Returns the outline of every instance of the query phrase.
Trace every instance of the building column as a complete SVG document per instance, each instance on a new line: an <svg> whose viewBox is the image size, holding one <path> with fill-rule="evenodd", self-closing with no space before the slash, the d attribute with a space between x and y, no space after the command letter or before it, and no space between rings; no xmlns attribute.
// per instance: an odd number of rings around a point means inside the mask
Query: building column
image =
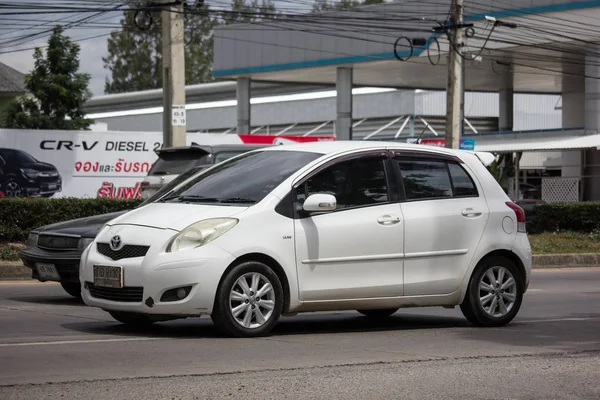
<svg viewBox="0 0 600 400"><path fill-rule="evenodd" d="M249 134L251 131L251 106L250 102L251 94L251 82L250 78L237 78L237 134Z"/></svg>
<svg viewBox="0 0 600 400"><path fill-rule="evenodd" d="M514 92L512 87L508 88L499 89L499 131L512 131L514 128Z"/></svg>
<svg viewBox="0 0 600 400"><path fill-rule="evenodd" d="M600 76L600 57L591 55L586 55L585 60L585 99L585 128L588 133L600 133L600 80L596 78ZM585 150L584 159L584 172L586 176L584 180L584 200L600 200L600 168L593 165L600 165L600 152L595 149ZM600 46L596 45L588 44L588 48L589 54L597 54L600 50ZM591 168L586 166L591 164Z"/></svg>
<svg viewBox="0 0 600 400"><path fill-rule="evenodd" d="M499 114L498 127L500 131L512 131L514 128L514 71L512 65L499 65L497 68L500 75L500 86L498 102L499 110L498 108Z"/></svg>
<svg viewBox="0 0 600 400"><path fill-rule="evenodd" d="M562 108L561 113L562 121L561 128L581 128L585 126L585 79L583 76L584 72L582 68L578 73L570 74L564 74L562 78ZM563 151L561 155L561 161L562 165L561 172L562 176L568 178L581 178L583 171L583 160L585 151ZM580 183L580 191L585 192L585 185ZM580 193L580 200L584 197Z"/></svg>
<svg viewBox="0 0 600 400"><path fill-rule="evenodd" d="M562 128L580 128L585 126L585 79L583 76L583 70L579 76L567 75L563 75L562 80Z"/></svg>
<svg viewBox="0 0 600 400"><path fill-rule="evenodd" d="M336 140L352 140L352 121L353 123L352 112L353 104L352 99L353 69L346 67L337 67L336 85L337 95L336 94L337 104L337 113L335 135L336 133Z"/></svg>

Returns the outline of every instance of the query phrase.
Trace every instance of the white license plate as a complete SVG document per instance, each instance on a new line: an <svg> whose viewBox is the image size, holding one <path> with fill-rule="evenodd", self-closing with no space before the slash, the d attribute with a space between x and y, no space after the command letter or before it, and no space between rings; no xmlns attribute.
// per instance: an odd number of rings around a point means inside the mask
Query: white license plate
<svg viewBox="0 0 600 400"><path fill-rule="evenodd" d="M60 281L60 276L56 268L53 264L49 264L37 263L36 266L39 276L41 280L52 281Z"/></svg>
<svg viewBox="0 0 600 400"><path fill-rule="evenodd" d="M53 184L52 185L48 185L48 189L50 190L54 190L57 189L57 185Z"/></svg>
<svg viewBox="0 0 600 400"><path fill-rule="evenodd" d="M122 267L118 266L106 266L94 265L93 269L94 277L94 286L117 288L123 288L123 278Z"/></svg>

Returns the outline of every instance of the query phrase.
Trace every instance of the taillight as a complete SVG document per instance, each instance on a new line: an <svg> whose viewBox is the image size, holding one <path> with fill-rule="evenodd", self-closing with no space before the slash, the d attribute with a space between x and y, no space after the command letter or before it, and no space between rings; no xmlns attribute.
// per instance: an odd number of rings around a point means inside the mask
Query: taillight
<svg viewBox="0 0 600 400"><path fill-rule="evenodd" d="M515 212L517 220L517 231L520 232L526 233L526 222L525 213L523 209L518 205L512 202L506 202L506 205L512 209Z"/></svg>

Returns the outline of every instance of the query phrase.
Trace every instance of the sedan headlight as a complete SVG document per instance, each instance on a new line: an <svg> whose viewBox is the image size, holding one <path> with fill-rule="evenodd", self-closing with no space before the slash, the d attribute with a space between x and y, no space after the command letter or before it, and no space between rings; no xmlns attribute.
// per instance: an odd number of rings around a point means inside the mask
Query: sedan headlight
<svg viewBox="0 0 600 400"><path fill-rule="evenodd" d="M80 238L78 244L78 251L82 251L82 252L95 240L92 238Z"/></svg>
<svg viewBox="0 0 600 400"><path fill-rule="evenodd" d="M30 233L27 240L27 246L36 246L37 244L39 235L36 233Z"/></svg>
<svg viewBox="0 0 600 400"><path fill-rule="evenodd" d="M189 226L172 238L167 247L167 252L174 252L199 247L212 241L220 236L235 226L239 220L234 218L217 218L200 221Z"/></svg>

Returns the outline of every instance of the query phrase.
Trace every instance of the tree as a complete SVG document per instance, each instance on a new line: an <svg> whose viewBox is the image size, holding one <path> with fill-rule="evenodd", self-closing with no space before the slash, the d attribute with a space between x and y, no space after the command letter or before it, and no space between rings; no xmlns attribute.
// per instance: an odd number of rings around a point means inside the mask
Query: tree
<svg viewBox="0 0 600 400"><path fill-rule="evenodd" d="M334 10L341 10L355 7L363 5L368 5L384 3L386 0L365 0L361 3L360 1L354 0L344 0L334 1L330 3L328 0L315 0L314 4L313 2L312 12L318 12Z"/></svg>
<svg viewBox="0 0 600 400"><path fill-rule="evenodd" d="M261 0L260 5L258 0L253 0L249 3L246 3L246 0L233 0L231 7L231 12L225 14L224 19L225 24L240 23L250 23L274 17L276 13L276 8L272 0Z"/></svg>
<svg viewBox="0 0 600 400"><path fill-rule="evenodd" d="M25 86L28 94L13 101L9 105L4 114L4 127L15 129L52 129L75 130L87 130L94 121L86 118L83 108L84 103L92 96L88 88L91 75L78 72L80 64L79 59L80 46L64 35L62 26L56 25L49 40L45 58L41 48L36 48L33 56L35 60L34 68L31 73L25 75Z"/></svg>
<svg viewBox="0 0 600 400"><path fill-rule="evenodd" d="M125 11L120 23L122 28L118 31L112 32L107 42L108 55L103 57L104 67L111 71L111 76L105 80L105 93L117 93L162 88L162 27L160 13L156 12L152 14L139 13L137 20L134 11ZM185 14L185 66L186 84L195 84L213 81L211 68L213 57L213 30L218 23L217 19L209 16L207 4L199 7L189 8ZM145 5L138 2L131 5L132 9L141 8Z"/></svg>

